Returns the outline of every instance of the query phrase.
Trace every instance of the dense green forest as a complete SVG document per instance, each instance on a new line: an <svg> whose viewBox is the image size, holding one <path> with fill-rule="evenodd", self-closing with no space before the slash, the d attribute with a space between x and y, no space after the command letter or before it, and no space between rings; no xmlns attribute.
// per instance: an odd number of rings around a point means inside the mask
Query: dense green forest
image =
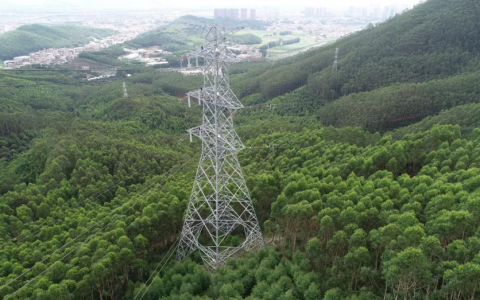
<svg viewBox="0 0 480 300"><path fill-rule="evenodd" d="M122 45L115 45L98 51L92 52L84 52L80 53L78 57L84 59L100 64L111 66L121 66L126 64L122 61L117 58L128 53L123 50Z"/></svg>
<svg viewBox="0 0 480 300"><path fill-rule="evenodd" d="M276 111L248 108L238 114L239 133L249 147L240 157L268 245L265 249L231 261L212 276L207 272L196 255L182 262L171 261L153 282L144 299L233 299L381 299L383 295L423 299L444 299L453 295L461 299L474 299L479 291L475 284L480 278L480 208L476 191L480 175L476 154L480 146L480 133L478 129L463 137L460 126L434 126L429 130L406 135L398 141L387 135L371 134L359 128L347 127L340 129L320 125L314 116L282 116ZM127 81L131 97L122 98L121 80L93 84L78 84L77 73L4 75L4 82L22 81L23 86L8 88L10 94L1 111L11 121L2 124L1 153L1 200L2 268L0 294L5 297L28 283L13 299L134 299L181 229L183 212L187 203L199 150L197 142L190 144L183 132L201 121L198 108L187 109L185 102L164 93L169 81L178 81L157 70L139 68ZM185 86L192 88L199 83L195 77L185 77Z"/></svg>
<svg viewBox="0 0 480 300"><path fill-rule="evenodd" d="M196 255L182 262L171 261L153 282L144 299L322 299L376 299L402 297L424 299L444 299L453 295L459 299L474 299L479 291L476 283L480 278L480 208L476 191L480 176L476 154L480 146L480 133L478 129L463 138L460 126L438 126L395 140L389 135L371 134L359 128L347 127L339 129L321 126L313 116L283 116L274 111L248 108L238 114L239 133L249 147L240 157L268 245L265 249L231 261L212 276L204 269ZM121 79L95 85L73 83L76 73L57 75L42 74L6 76L23 81L24 86L10 89L11 96L2 111L11 121L2 125L1 200L2 268L0 294L5 297L28 283L13 299L134 299L181 229L183 212L187 203L199 150L197 142L190 144L183 131L201 121L198 108L187 109L185 102L163 92L161 86L169 81L160 70L139 69L128 81L130 98L122 98ZM199 83L193 78L184 85L192 87ZM51 96L28 100L38 93ZM40 117L37 123L31 116L36 114ZM38 86L26 86L34 80Z"/></svg>
<svg viewBox="0 0 480 300"><path fill-rule="evenodd" d="M262 39L259 37L253 34L236 34L231 37L231 40L232 42L244 45L251 45L260 44L262 43Z"/></svg>
<svg viewBox="0 0 480 300"><path fill-rule="evenodd" d="M41 300L112 299L136 300L149 287L142 299L152 300L215 299L354 300L441 299L469 300L480 299L480 148L478 48L480 41L477 20L479 4L472 0L429 0L413 9L384 23L345 38L333 44L277 62L243 63L231 67L232 86L246 107L234 115L238 133L248 148L238 155L265 238L266 247L255 253L241 253L211 275L204 267L197 252L182 262L170 260L158 274L155 269L169 253L180 232L200 153L200 142L190 143L185 130L201 123L201 111L198 105L188 108L182 97L186 91L201 88L204 78L138 66L119 67L116 77L88 83L83 71L0 71L0 298ZM330 76L335 47L341 50L338 75ZM122 82L126 83L130 97L123 97Z"/></svg>
<svg viewBox="0 0 480 300"><path fill-rule="evenodd" d="M5 60L13 59L16 56L28 55L29 53L41 50L46 48L77 47L83 46L89 42L92 37L97 38L103 38L115 34L115 31L110 29L95 28L76 26L50 26L37 24L22 26L13 31L0 35L0 59Z"/></svg>
<svg viewBox="0 0 480 300"><path fill-rule="evenodd" d="M469 95L450 95L441 90L432 92L432 88L442 83L453 87L452 93L461 93L464 87L463 83L478 75L480 46L479 20L480 6L479 1L465 0L454 1L446 0L431 0L418 5L413 9L376 26L370 26L361 31L341 39L334 43L290 58L274 62L267 68L249 70L231 81L237 95L242 97L260 93L264 102L302 87L306 87L309 92L316 96L317 110L323 124L339 126L348 125L360 126L371 131L388 130L416 122L427 116L458 105L477 101L475 95L479 85L475 84L467 88ZM338 72L332 76L332 66L336 47L339 48ZM404 97L417 103L416 107L403 103ZM352 111L361 106L365 106L366 114L360 111ZM374 123L367 125L367 119L371 119L375 113ZM349 105L356 101L360 101L363 105ZM322 107L330 102L334 104Z"/></svg>

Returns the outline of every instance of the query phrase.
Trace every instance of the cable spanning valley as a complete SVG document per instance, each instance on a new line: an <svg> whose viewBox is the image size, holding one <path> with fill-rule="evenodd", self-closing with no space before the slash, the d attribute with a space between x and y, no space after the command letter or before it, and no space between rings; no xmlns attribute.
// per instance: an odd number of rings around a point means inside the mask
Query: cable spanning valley
<svg viewBox="0 0 480 300"><path fill-rule="evenodd" d="M244 59L255 46L263 57L273 49L299 49L303 42L299 27L318 28L325 17L330 22L366 18L368 11L352 9L353 16L340 20L323 9L305 8L302 15L250 20L221 17L214 19L186 16L146 33L125 44L90 53L84 60L99 69L73 69L66 66L30 66L0 71L0 300L94 299L111 300L250 299L334 300L437 299L473 300L480 297L480 220L479 183L480 119L478 58L480 35L476 29L480 5L471 1L428 0L404 12L323 46L273 61ZM162 52L147 52L169 63L155 66L117 58L125 54L122 46L131 49L158 47ZM237 41L258 43L242 49L227 41L234 36ZM89 80L108 70L115 74L99 80ZM281 45L299 35L299 43ZM371 6L372 17L382 11L376 6ZM210 13L236 12L219 8ZM275 16L277 11L269 7L267 15Z"/></svg>

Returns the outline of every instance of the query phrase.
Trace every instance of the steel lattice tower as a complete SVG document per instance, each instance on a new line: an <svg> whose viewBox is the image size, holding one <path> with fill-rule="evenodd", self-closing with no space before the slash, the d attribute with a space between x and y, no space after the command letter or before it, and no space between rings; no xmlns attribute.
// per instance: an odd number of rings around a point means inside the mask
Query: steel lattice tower
<svg viewBox="0 0 480 300"><path fill-rule="evenodd" d="M339 49L337 48L336 47L335 56L334 63L332 69L332 74L335 75L337 74L338 68L338 53Z"/></svg>
<svg viewBox="0 0 480 300"><path fill-rule="evenodd" d="M251 251L263 247L264 243L262 234L239 162L237 158L237 152L245 148L234 130L233 119L236 110L244 107L231 90L229 79L228 66L237 61L234 54L227 48L227 38L238 30L228 31L222 26L215 25L206 29L206 45L194 54L205 59L204 78L204 87L200 90L187 93L189 104L192 96L203 106L203 125L189 130L191 140L193 135L199 137L202 141L202 151L198 168L185 218L176 256L179 261L198 249L207 268L213 271L216 267L225 263L228 258L241 250ZM240 245L236 246L229 245L227 237L231 235L241 235Z"/></svg>

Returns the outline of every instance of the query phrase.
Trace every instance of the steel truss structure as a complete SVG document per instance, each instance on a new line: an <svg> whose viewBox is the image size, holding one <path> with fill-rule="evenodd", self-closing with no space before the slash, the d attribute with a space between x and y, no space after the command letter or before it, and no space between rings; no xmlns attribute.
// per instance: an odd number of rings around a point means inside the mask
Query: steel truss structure
<svg viewBox="0 0 480 300"><path fill-rule="evenodd" d="M338 53L339 49L337 47L335 51L335 56L334 63L332 67L332 74L335 75L337 74L338 68Z"/></svg>
<svg viewBox="0 0 480 300"><path fill-rule="evenodd" d="M230 89L228 66L237 61L234 54L227 48L227 38L240 29L228 30L222 26L214 25L208 28L202 28L206 34L206 44L201 50L194 53L196 56L203 57L205 62L204 72L204 87L199 90L187 93L189 105L192 97L197 99L199 104L203 105L203 125L189 130L191 142L194 135L202 140L202 151L177 251L176 258L180 261L194 251L198 249L205 264L209 270L213 271L219 266L224 264L229 257L242 250L251 251L263 247L264 241L258 221L237 156L237 153L245 148L234 129L233 118L237 109L243 108L242 104ZM237 236L237 246L233 245L234 240L229 236Z"/></svg>

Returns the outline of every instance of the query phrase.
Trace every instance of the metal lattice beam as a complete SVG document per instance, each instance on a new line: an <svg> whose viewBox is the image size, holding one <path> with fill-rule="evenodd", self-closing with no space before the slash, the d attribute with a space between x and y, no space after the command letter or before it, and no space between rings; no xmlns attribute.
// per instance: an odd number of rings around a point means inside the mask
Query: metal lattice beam
<svg viewBox="0 0 480 300"><path fill-rule="evenodd" d="M337 47L335 51L335 56L334 63L332 69L332 74L335 75L337 74L338 68L338 53L339 49Z"/></svg>
<svg viewBox="0 0 480 300"><path fill-rule="evenodd" d="M242 250L251 251L263 247L264 243L259 224L237 156L237 153L245 148L234 129L233 118L237 109L244 107L231 90L229 78L228 67L231 63L238 61L233 53L227 49L227 38L239 29L227 30L222 26L215 25L208 28L200 27L202 32L206 33L206 44L201 51L197 51L193 54L198 57L203 57L205 61L204 76L204 87L200 90L187 93L189 101L191 97L198 99L198 103L203 106L203 125L188 130L191 136L199 137L202 141L202 151L184 223L176 256L179 261L198 249L207 268L213 271L220 265L224 264L228 258ZM240 246L232 246L228 238L232 235L237 235L240 240Z"/></svg>

